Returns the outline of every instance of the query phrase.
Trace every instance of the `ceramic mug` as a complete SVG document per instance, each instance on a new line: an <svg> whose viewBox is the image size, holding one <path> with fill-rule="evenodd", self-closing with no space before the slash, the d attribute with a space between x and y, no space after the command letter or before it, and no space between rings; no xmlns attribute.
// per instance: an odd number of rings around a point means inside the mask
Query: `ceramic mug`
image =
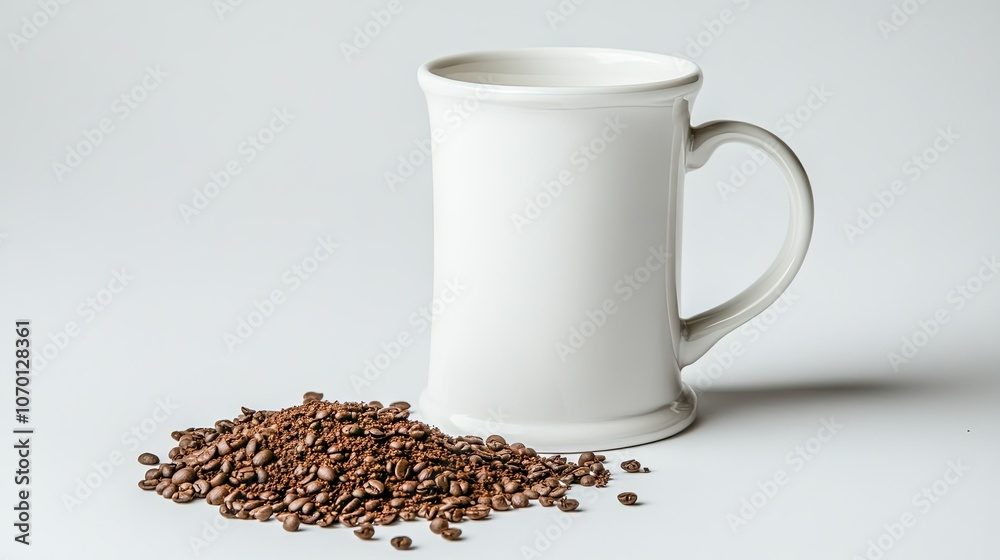
<svg viewBox="0 0 1000 560"><path fill-rule="evenodd" d="M432 60L418 70L418 80L427 100L431 129L434 243L433 287L439 299L431 329L429 378L417 407L424 420L452 433L485 435L495 433L550 453L616 448L654 441L679 432L695 419L696 395L681 379L680 370L706 353L722 337L764 310L783 293L801 266L811 237L813 210L810 183L800 161L779 137L752 124L719 120L693 128L689 111L703 79L695 63L667 55L598 48L532 48L460 54ZM689 318L680 317L678 307L679 255L684 174L703 165L718 146L730 142L748 143L774 159L788 183L791 205L790 225L780 253L760 279L724 304Z"/></svg>

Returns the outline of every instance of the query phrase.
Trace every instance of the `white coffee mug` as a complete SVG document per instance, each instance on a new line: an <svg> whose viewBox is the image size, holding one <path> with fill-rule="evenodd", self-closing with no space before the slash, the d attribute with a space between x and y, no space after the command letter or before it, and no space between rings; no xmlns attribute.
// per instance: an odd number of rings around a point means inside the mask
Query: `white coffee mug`
<svg viewBox="0 0 1000 560"><path fill-rule="evenodd" d="M451 433L484 435L496 433L546 452L567 452L616 448L658 440L681 431L695 419L696 396L680 378L680 369L701 357L726 334L760 313L779 297L799 270L810 240L813 217L811 186L800 161L780 138L752 124L722 120L692 128L689 112L703 77L696 64L673 56L598 48L533 48L461 54L433 60L419 68L418 81L427 98L432 134L435 316L432 323L429 379L417 408L423 419ZM684 173L702 166L718 146L736 140L760 149L775 161L789 183L791 218L783 248L763 276L735 298L693 317L681 318L678 311L679 256Z"/></svg>

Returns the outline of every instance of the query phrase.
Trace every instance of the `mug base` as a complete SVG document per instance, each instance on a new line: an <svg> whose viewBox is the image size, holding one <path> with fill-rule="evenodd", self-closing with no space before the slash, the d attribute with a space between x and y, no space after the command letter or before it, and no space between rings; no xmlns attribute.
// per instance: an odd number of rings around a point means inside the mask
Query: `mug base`
<svg viewBox="0 0 1000 560"><path fill-rule="evenodd" d="M451 435L464 435L471 434L483 437L496 433L505 437L509 443L521 442L541 453L575 453L616 449L649 443L677 434L693 423L696 417L697 398L693 390L686 384L682 382L682 392L675 401L647 414L610 420L566 423L518 423L496 418L481 419L462 414L450 414L424 391L420 396L415 416Z"/></svg>

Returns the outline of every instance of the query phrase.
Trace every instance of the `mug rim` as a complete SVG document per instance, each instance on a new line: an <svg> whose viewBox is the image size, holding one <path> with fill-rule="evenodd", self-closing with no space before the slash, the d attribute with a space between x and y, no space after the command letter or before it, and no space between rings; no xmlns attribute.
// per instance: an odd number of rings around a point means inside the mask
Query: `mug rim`
<svg viewBox="0 0 1000 560"><path fill-rule="evenodd" d="M493 93L536 96L624 94L668 90L679 88L687 89L700 83L702 76L701 68L693 61L672 55L633 50L597 47L527 47L520 48L471 51L438 57L421 65L418 70L418 83L425 92L448 94L474 94L487 86ZM596 63L600 58L616 57L622 61L631 59L671 66L675 71L681 69L676 76L646 81L590 85L536 85L502 84L464 80L443 75L442 70L465 64L516 60L535 61L544 56L555 58L593 59Z"/></svg>

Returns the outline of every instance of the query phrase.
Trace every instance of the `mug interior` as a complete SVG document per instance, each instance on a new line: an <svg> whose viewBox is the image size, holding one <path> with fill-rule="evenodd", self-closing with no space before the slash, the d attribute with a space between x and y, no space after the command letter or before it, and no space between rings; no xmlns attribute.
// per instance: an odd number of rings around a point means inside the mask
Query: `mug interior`
<svg viewBox="0 0 1000 560"><path fill-rule="evenodd" d="M462 54L438 59L425 65L426 71L441 78L473 84L528 88L626 88L656 85L667 86L696 80L701 73L695 64L687 60L667 55L623 50L588 48L529 48Z"/></svg>

